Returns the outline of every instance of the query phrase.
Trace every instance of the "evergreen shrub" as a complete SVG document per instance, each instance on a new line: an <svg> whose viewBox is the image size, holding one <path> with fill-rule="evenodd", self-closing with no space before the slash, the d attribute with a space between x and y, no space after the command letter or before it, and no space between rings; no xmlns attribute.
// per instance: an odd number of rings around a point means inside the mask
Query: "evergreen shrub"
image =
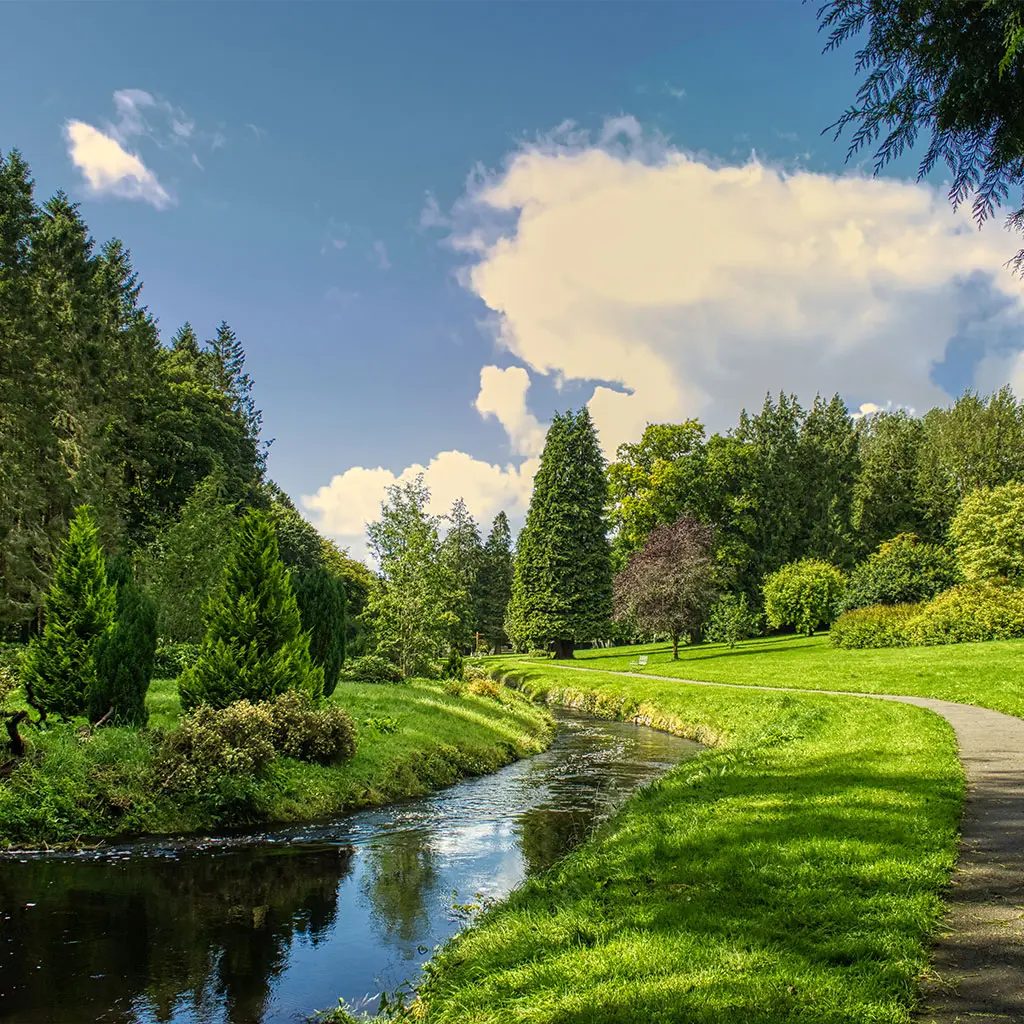
<svg viewBox="0 0 1024 1024"><path fill-rule="evenodd" d="M843 604L845 611L877 605L913 604L930 599L960 581L960 575L955 556L940 546L920 542L913 533L903 533L885 542L854 569L848 579Z"/></svg>
<svg viewBox="0 0 1024 1024"><path fill-rule="evenodd" d="M206 609L206 632L196 664L184 671L178 681L182 705L187 710L204 703L221 709L238 700L262 701L290 689L303 689L318 697L323 692L323 670L311 660L308 634L301 631L300 615L288 572L279 556L275 531L266 513L251 510L241 522L235 544L227 560L221 589Z"/></svg>
<svg viewBox="0 0 1024 1024"><path fill-rule="evenodd" d="M345 667L341 676L347 681L373 683L402 683L404 679L398 666L379 655L369 654L357 659Z"/></svg>
<svg viewBox="0 0 1024 1024"><path fill-rule="evenodd" d="M322 566L298 573L295 583L295 594L300 612L302 629L310 634L310 655L314 663L323 669L324 678L323 691L325 696L330 696L334 691L345 655L346 625L346 596L344 586L333 574Z"/></svg>
<svg viewBox="0 0 1024 1024"><path fill-rule="evenodd" d="M442 670L443 679L462 679L464 670L464 660L462 654L457 648L453 647L450 650Z"/></svg>

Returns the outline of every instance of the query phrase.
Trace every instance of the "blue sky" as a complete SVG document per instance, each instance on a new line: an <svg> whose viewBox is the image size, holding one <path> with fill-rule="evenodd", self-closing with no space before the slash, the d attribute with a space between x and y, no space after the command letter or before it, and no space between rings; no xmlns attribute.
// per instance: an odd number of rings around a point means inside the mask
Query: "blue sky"
<svg viewBox="0 0 1024 1024"><path fill-rule="evenodd" d="M812 4L761 0L751 3L285 3L5 5L0 57L0 150L18 146L33 167L41 197L62 186L78 200L95 237L125 239L166 338L187 318L205 336L226 318L245 344L272 445L270 472L324 528L360 552L362 529L388 480L422 464L441 505L463 492L480 518L524 510L539 437L552 410L589 401L609 451L653 420L695 415L722 429L768 390L841 391L850 404L929 406L964 388L1024 379L1019 352L1021 290L1000 264L1018 248L998 225L976 233L951 214L940 190L911 186L912 160L890 168L888 182L866 183L844 164L845 144L819 134L854 97L853 48L823 56Z"/></svg>

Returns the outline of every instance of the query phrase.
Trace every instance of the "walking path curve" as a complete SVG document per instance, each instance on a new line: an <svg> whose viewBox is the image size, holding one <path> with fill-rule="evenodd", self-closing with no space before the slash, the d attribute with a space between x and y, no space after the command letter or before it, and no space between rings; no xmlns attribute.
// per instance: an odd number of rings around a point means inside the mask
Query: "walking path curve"
<svg viewBox="0 0 1024 1024"><path fill-rule="evenodd" d="M947 912L933 952L935 976L923 986L924 1003L916 1018L923 1024L1024 1024L1024 720L982 707L923 697L704 682L641 672L617 672L612 674L695 685L888 700L920 706L943 716L954 728L967 781L959 859L947 898ZM550 666L575 671L607 671L567 665Z"/></svg>

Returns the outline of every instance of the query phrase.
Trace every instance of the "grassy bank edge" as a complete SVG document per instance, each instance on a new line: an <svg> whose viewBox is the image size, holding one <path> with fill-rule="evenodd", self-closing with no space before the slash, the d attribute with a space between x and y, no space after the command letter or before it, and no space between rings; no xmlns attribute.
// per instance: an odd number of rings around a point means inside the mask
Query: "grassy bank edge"
<svg viewBox="0 0 1024 1024"><path fill-rule="evenodd" d="M587 843L550 871L530 881L439 952L426 971L417 1014L433 1022L715 1021L909 1022L942 908L941 898L955 863L964 780L951 727L931 712L880 701L696 687L592 672L573 673L511 658L491 661L491 674L537 700L646 724L708 744L710 749L629 800Z"/></svg>
<svg viewBox="0 0 1024 1024"><path fill-rule="evenodd" d="M31 737L36 749L0 783L0 850L68 849L145 835L205 833L254 826L323 820L363 808L423 795L467 777L485 774L545 748L554 736L550 713L525 697L506 690L498 700L482 696L447 694L439 683L416 681L406 684L343 684L332 698L350 712L357 725L358 745L354 758L339 765L323 766L279 757L261 780L239 780L216 794L199 794L190 799L162 793L154 772L155 734L106 726L84 741L81 731L70 725ZM150 696L155 725L172 729L179 715L173 681L157 681Z"/></svg>

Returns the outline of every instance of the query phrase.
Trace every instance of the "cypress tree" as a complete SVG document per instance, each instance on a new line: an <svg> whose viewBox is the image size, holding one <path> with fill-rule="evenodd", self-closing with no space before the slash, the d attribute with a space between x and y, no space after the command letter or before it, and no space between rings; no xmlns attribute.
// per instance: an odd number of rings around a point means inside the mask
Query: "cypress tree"
<svg viewBox="0 0 1024 1024"><path fill-rule="evenodd" d="M477 578L477 590L476 601L479 629L489 649L496 650L508 642L504 629L504 621L511 595L513 572L513 557L511 549L511 530L505 511L500 511L493 521L492 527L484 546L480 569Z"/></svg>
<svg viewBox="0 0 1024 1024"><path fill-rule="evenodd" d="M115 609L115 591L108 581L103 557L98 541L98 531L89 506L80 506L72 519L67 539L61 546L50 587L44 599L45 625L41 634L32 639L23 662L22 677L30 702L41 714L54 713L65 718L84 712L86 705L86 696L95 679L95 658L97 642L113 624Z"/></svg>
<svg viewBox="0 0 1024 1024"><path fill-rule="evenodd" d="M303 689L319 697L323 691L323 670L311 662L308 633L302 632L300 614L288 572L280 557L274 527L266 512L252 511L241 521L233 550L227 559L222 585L205 610L206 632L196 664L182 674L178 685L183 707L187 709L203 703L219 708L239 699L266 700L288 689Z"/></svg>
<svg viewBox="0 0 1024 1024"><path fill-rule="evenodd" d="M96 673L94 681L87 694L88 714L91 721L97 722L109 713L111 724L130 726L145 726L148 716L145 700L152 676L157 642L157 607L155 601L135 585L129 560L123 556L115 560L108 570L108 578L116 587L116 621L112 629L99 639L95 653Z"/></svg>
<svg viewBox="0 0 1024 1024"><path fill-rule="evenodd" d="M611 555L605 516L607 489L604 461L587 408L575 414L556 415L547 435L525 525L519 538L506 631L518 648L553 644L557 658L572 658L575 643L600 637L607 627L611 613Z"/></svg>
<svg viewBox="0 0 1024 1024"><path fill-rule="evenodd" d="M314 664L322 667L324 676L323 693L328 697L336 688L339 673L345 657L346 617L346 595L344 585L324 567L317 567L298 574L295 584L295 592L300 612L302 629L310 635L310 654Z"/></svg>

